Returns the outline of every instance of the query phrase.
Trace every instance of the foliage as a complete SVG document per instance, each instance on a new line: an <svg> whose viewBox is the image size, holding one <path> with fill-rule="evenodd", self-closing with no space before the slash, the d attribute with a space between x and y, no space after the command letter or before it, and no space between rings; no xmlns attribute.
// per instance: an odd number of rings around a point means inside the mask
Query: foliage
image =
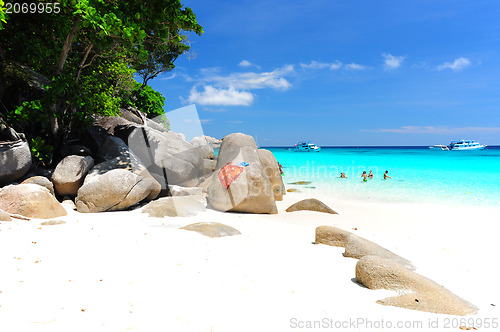
<svg viewBox="0 0 500 332"><path fill-rule="evenodd" d="M94 114L109 116L116 114L121 106L132 104L152 117L163 113L164 97L147 86L147 81L160 73L174 68L174 61L189 49L186 32L203 33L202 27L197 23L196 16L190 8L183 6L179 0L68 0L60 2L61 11L56 14L17 14L8 16L8 23L1 28L1 22L5 23L5 13L0 0L0 55L7 61L13 61L25 65L47 77L51 82L43 98L23 104L13 110L8 110L10 125L29 131L26 135L34 139L38 136L46 144L56 147L66 140L79 136ZM25 0L26 3L49 3L51 0ZM134 75L139 75L143 80L142 85L135 82Z"/></svg>
<svg viewBox="0 0 500 332"><path fill-rule="evenodd" d="M6 15L5 10L6 12L5 4L3 0L0 0L0 30L3 29L3 24L7 23L6 19Z"/></svg>
<svg viewBox="0 0 500 332"><path fill-rule="evenodd" d="M135 107L144 112L151 118L159 116L164 114L164 109L165 97L160 93L154 90L149 86L142 88L142 84L136 83L135 88L133 92L130 104Z"/></svg>
<svg viewBox="0 0 500 332"><path fill-rule="evenodd" d="M54 149L52 145L46 143L44 139L38 136L33 139L30 139L30 147L32 156L36 165L39 166L39 165L46 166L51 163L53 155Z"/></svg>

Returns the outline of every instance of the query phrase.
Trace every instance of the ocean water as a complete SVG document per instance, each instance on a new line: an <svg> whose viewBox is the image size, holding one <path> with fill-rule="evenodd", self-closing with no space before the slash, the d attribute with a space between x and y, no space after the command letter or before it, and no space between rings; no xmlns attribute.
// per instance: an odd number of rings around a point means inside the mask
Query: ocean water
<svg viewBox="0 0 500 332"><path fill-rule="evenodd" d="M333 196L357 199L368 199L376 201L405 202L421 202L457 205L500 206L500 146L474 151L434 151L424 147L327 147L318 152L298 152L285 148L269 148L284 168L284 180L286 188L296 188L300 190ZM361 172L370 170L374 173L374 178L362 183ZM310 185L292 185L298 181L311 181ZM383 174L387 169L392 179L383 180ZM345 173L347 178L340 178L341 171Z"/></svg>

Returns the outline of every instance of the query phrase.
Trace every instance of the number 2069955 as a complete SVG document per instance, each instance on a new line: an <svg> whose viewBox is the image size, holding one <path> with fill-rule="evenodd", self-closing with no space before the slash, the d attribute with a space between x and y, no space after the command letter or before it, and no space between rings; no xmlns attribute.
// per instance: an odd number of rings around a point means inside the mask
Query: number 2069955
<svg viewBox="0 0 500 332"><path fill-rule="evenodd" d="M57 14L61 11L60 3L57 2L53 3L5 3L5 13L10 14L34 14L36 13L41 14L45 13L50 14L52 13Z"/></svg>

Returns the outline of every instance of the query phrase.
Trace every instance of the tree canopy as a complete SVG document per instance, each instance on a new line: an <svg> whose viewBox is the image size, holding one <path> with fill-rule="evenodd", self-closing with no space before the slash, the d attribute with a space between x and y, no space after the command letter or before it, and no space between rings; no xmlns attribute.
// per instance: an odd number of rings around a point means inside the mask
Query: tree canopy
<svg viewBox="0 0 500 332"><path fill-rule="evenodd" d="M125 105L137 106L150 115L157 115L163 106L164 97L147 86L148 81L163 72L174 69L174 61L190 49L186 34L192 32L199 35L204 32L191 9L183 6L179 0L60 0L60 10L56 12L6 12L4 2L0 0L0 61L6 71L5 64L15 62L47 77L50 81L42 98L35 100L19 100L16 105L6 105L1 111L4 118L8 118L10 125L22 127L23 121L33 121L27 114L43 112L43 122L38 125L38 134L54 145L59 141L77 135L92 114L115 115ZM26 0L26 4L47 5L50 1ZM142 78L142 84L137 84L133 77Z"/></svg>

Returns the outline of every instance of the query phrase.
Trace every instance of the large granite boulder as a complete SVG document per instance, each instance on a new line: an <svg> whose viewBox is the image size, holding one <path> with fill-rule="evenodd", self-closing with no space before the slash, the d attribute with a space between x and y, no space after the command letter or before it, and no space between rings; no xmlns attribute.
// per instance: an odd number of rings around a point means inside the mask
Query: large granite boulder
<svg viewBox="0 0 500 332"><path fill-rule="evenodd" d="M269 179L274 193L275 201L282 201L285 194L286 194L281 174L278 163L275 157L271 151L264 149L258 149L259 158L264 168L265 173Z"/></svg>
<svg viewBox="0 0 500 332"><path fill-rule="evenodd" d="M197 137L195 137L189 142L193 145L198 147L202 150L203 156L203 158L208 159L212 159L214 156L214 149L219 148L221 143L221 141L212 137L204 135Z"/></svg>
<svg viewBox="0 0 500 332"><path fill-rule="evenodd" d="M29 170L32 164L30 148L27 142L22 140L18 140L16 141L0 141L0 186L2 186L13 182L23 177Z"/></svg>
<svg viewBox="0 0 500 332"><path fill-rule="evenodd" d="M54 187L52 182L47 178L43 176L33 176L23 181L21 184L35 184L47 188L52 195L55 196Z"/></svg>
<svg viewBox="0 0 500 332"><path fill-rule="evenodd" d="M234 133L225 137L221 146L214 176L208 186L208 200L210 205L215 209L222 211L228 211L252 213L268 213L273 214L277 213L273 189L258 155L257 146L253 137L240 133ZM217 176L221 169L230 162L237 164L244 162L248 163L239 176L232 182L228 188L222 185Z"/></svg>
<svg viewBox="0 0 500 332"><path fill-rule="evenodd" d="M292 212L305 210L312 211L327 213L334 214L339 214L332 209L322 202L316 199L304 199L292 205L286 209L286 212Z"/></svg>
<svg viewBox="0 0 500 332"><path fill-rule="evenodd" d="M164 217L184 217L193 216L201 212L206 211L206 201L204 197L200 195L194 195L190 196L163 197L149 203L143 207L142 212L147 214L151 217L163 218Z"/></svg>
<svg viewBox="0 0 500 332"><path fill-rule="evenodd" d="M397 263L377 256L365 256L358 261L356 268L356 280L365 286L370 289L385 289L398 291L400 295L377 301L378 304L388 305L422 311L436 313L462 316L475 314L479 311L475 306L452 293L444 287L425 277L409 270Z"/></svg>
<svg viewBox="0 0 500 332"><path fill-rule="evenodd" d="M78 191L75 203L78 211L83 213L123 210L128 208L144 200L150 195L153 184L153 180L149 178L144 178L127 170L121 169L116 169L107 172L101 175L97 175L88 180L86 179L83 185Z"/></svg>
<svg viewBox="0 0 500 332"><path fill-rule="evenodd" d="M114 130L129 131L128 140L128 146L146 166L153 175L164 187L168 184L184 186L187 187L196 186L203 171L203 156L200 148L194 146L185 140L184 136L171 131L167 132L161 132L148 127L135 127L127 126L124 128L121 125Z"/></svg>
<svg viewBox="0 0 500 332"><path fill-rule="evenodd" d="M17 185L12 185L5 187L0 190L0 209L12 214L16 214L24 216L24 217L45 219L65 216L67 213L63 207L54 197L47 188L36 184L21 184Z"/></svg>
<svg viewBox="0 0 500 332"><path fill-rule="evenodd" d="M223 224L215 222L200 222L181 227L180 229L197 232L198 233L211 238L217 237L232 236L242 234L238 230L230 226Z"/></svg>
<svg viewBox="0 0 500 332"><path fill-rule="evenodd" d="M89 181L94 177L115 169L123 169L131 172L144 178L148 178L152 180L151 185L151 191L146 200L152 200L158 196L162 189L161 185L149 172L139 159L120 138L112 136L107 136L104 140L98 152L98 157L104 161L94 166L89 172L84 181Z"/></svg>
<svg viewBox="0 0 500 332"><path fill-rule="evenodd" d="M84 156L70 155L61 160L56 167L51 179L55 187L56 193L62 196L67 195L72 196L76 196L78 190L82 185L87 174L94 165L94 159L89 156Z"/></svg>

